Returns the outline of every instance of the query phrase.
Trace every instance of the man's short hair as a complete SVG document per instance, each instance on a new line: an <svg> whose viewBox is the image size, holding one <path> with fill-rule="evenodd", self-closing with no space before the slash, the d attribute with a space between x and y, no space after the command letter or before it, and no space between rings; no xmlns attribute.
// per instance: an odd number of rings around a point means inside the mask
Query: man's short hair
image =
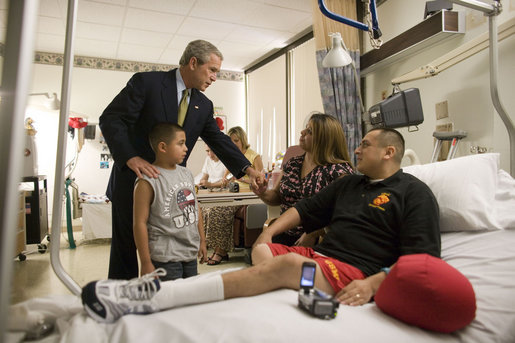
<svg viewBox="0 0 515 343"><path fill-rule="evenodd" d="M185 132L183 128L177 124L164 122L163 123L159 123L155 125L152 129L149 134L149 141L152 148L154 152L157 152L157 148L160 142L163 142L168 145L176 136L177 132Z"/></svg>
<svg viewBox="0 0 515 343"><path fill-rule="evenodd" d="M402 159L404 155L405 147L405 141L402 135L396 130L389 128L373 128L369 132L378 130L380 133L378 137L380 145L384 147L389 146L395 146L396 150L395 158L396 162L401 163Z"/></svg>
<svg viewBox="0 0 515 343"><path fill-rule="evenodd" d="M196 40L190 42L185 49L178 64L181 66L187 65L192 57L196 58L200 65L207 63L210 59L211 54L214 54L223 60L223 56L221 52L214 45L207 41L203 40Z"/></svg>

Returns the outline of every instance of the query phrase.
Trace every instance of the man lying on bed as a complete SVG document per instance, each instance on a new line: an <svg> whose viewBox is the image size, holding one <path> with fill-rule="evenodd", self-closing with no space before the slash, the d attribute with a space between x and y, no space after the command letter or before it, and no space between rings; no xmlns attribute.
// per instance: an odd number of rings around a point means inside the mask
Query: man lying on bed
<svg viewBox="0 0 515 343"><path fill-rule="evenodd" d="M206 278L161 282L156 276L162 275L164 271L159 269L138 279L128 281L110 280L91 282L83 288L82 299L86 312L98 321L111 322L126 314L135 313L150 313L180 306L260 294L282 288L288 288L298 290L302 263L308 261L316 262L317 266L315 286L325 292L336 296L341 303L354 306L368 303L373 297L389 270L402 254L426 253L440 257L440 242L438 205L430 189L422 182L409 174L405 174L399 169L404 151L404 139L397 131L389 129L373 129L365 136L355 152L358 158L357 169L365 175L348 175L336 181L312 197L299 202L296 206L288 210L260 235L252 254L255 265L246 269L220 274L214 274ZM330 228L322 243L313 248L289 247L271 243L272 236L301 224L308 231L324 227Z"/></svg>

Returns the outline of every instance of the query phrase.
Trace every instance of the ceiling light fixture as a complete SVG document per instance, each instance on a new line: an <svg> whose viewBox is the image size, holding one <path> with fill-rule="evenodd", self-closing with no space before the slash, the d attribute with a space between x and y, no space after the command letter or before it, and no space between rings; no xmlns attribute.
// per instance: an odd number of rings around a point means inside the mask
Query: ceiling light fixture
<svg viewBox="0 0 515 343"><path fill-rule="evenodd" d="M332 45L331 49L324 58L322 62L323 67L341 67L346 66L352 63L353 61L347 50L347 49L339 32L334 33L330 33L329 35L332 39Z"/></svg>

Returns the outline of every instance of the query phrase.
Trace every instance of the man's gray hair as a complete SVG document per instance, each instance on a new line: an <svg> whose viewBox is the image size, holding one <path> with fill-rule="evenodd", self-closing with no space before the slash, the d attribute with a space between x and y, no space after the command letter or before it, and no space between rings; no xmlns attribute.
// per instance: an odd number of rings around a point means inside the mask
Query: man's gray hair
<svg viewBox="0 0 515 343"><path fill-rule="evenodd" d="M211 54L214 54L223 60L223 56L221 52L214 45L207 41L203 40L194 40L196 41L191 41L185 49L179 63L181 67L187 65L192 57L195 57L198 61L200 65L207 63L210 59Z"/></svg>

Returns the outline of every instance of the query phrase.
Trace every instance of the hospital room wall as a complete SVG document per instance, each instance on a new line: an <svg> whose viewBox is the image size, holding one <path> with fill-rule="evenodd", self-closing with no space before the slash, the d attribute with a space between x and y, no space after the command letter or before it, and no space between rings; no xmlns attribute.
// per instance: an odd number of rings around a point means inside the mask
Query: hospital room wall
<svg viewBox="0 0 515 343"><path fill-rule="evenodd" d="M456 156L470 155L470 146L486 147L488 151L501 153L501 168L509 171L510 159L508 134L502 121L495 111L490 95L489 66L488 48L431 78L408 82L401 85L401 89L419 88L424 112L424 123L419 126L420 131L410 132L406 129L401 129L408 147L416 151L422 163L428 163L431 158L433 143L432 134L438 124L453 123L455 130L460 129L468 132L468 137L461 141ZM464 11L468 17L467 24L473 22L478 26L468 25L465 35L456 35L420 51L367 75L365 79L365 87L366 109L380 101L384 91L388 96L392 91L391 80L428 63L484 32L488 32L488 21L478 12L454 4L454 10ZM413 1L389 0L378 8L380 26L386 40L395 37L423 20L425 1ZM515 121L515 99L513 92L515 73L515 37L511 36L499 43L499 70L498 85L501 102L512 121ZM498 25L515 15L515 1L502 1L504 9L497 19ZM435 104L447 100L449 117L436 120ZM368 42L368 35L363 39Z"/></svg>
<svg viewBox="0 0 515 343"><path fill-rule="evenodd" d="M97 124L99 117L104 109L125 85L133 73L129 72L101 70L97 69L73 68L71 84L70 113L75 116L83 116L91 123ZM59 111L50 111L41 106L43 97L30 97L27 115L32 116L35 121L35 126L38 131L36 137L38 146L39 174L48 176L49 196L48 200L51 212L53 197L55 166L55 154L57 146L57 132ZM100 131L97 125L95 140L86 140L79 155L76 168L72 175L79 187L79 191L91 194L104 194L112 167L112 160L108 169L100 168L100 155L107 152L103 150L104 145L100 141ZM215 106L223 108L223 114L227 116L227 127L238 126L245 127L245 90L243 81L233 81L219 80L204 92L213 101ZM60 98L62 75L62 66L34 64L31 92L56 92ZM188 167L195 174L200 172L205 156L204 144L200 141L196 145L188 162ZM74 143L68 142L68 161L73 155Z"/></svg>

